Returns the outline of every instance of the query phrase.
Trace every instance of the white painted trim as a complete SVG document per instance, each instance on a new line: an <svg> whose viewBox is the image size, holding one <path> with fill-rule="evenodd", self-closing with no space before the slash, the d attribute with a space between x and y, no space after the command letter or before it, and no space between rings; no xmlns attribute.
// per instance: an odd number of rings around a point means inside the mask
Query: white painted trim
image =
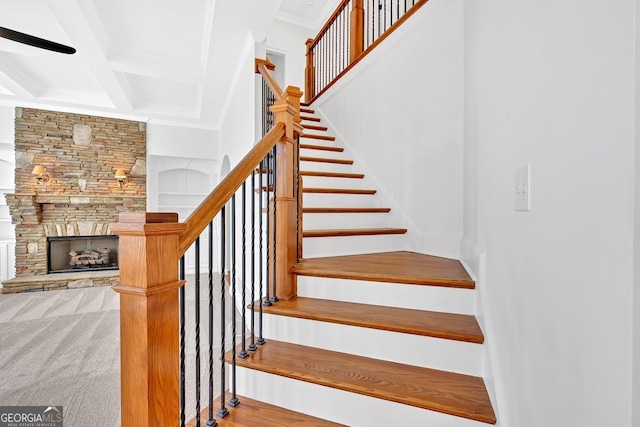
<svg viewBox="0 0 640 427"><path fill-rule="evenodd" d="M216 129L220 129L220 124L225 122L231 102L235 93L241 77L243 74L242 69L249 64L247 62L249 58L254 56L249 54L255 50L255 41L252 34L249 32L246 37L245 43L243 46L238 64L235 69L229 91L226 99L218 122L216 125ZM255 58L251 58L252 62Z"/></svg>

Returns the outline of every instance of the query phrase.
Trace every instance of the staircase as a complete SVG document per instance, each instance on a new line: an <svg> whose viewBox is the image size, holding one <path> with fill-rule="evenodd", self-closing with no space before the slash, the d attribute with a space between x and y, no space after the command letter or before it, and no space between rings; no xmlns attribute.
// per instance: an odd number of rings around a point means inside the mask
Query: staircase
<svg viewBox="0 0 640 427"><path fill-rule="evenodd" d="M363 187L363 175L353 170L353 161L347 158L314 111L306 107L302 108L301 173L303 184L303 217L304 259L293 267L298 279L298 298L263 307L265 344L245 359L237 359L237 384L242 404L233 410L234 418L219 419L219 425L266 426L379 425L404 426L479 426L497 422L481 373L481 353L484 337L474 316L474 283L459 261L403 251L402 237L408 230L390 225L390 208L379 206L375 189Z"/></svg>

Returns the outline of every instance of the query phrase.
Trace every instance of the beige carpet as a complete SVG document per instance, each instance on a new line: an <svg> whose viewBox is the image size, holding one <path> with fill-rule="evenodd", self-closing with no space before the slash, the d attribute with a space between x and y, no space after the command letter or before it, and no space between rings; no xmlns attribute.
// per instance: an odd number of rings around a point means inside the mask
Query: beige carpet
<svg viewBox="0 0 640 427"><path fill-rule="evenodd" d="M119 347L119 296L110 288L88 288L8 295L0 295L0 406L16 405L63 406L65 426L120 426Z"/></svg>
<svg viewBox="0 0 640 427"><path fill-rule="evenodd" d="M18 405L63 406L65 427L85 427L90 426L115 427L120 425L119 298L118 294L108 287L104 287L6 295L0 295L0 406ZM193 316L193 281L189 280L186 286L187 298L187 326L187 357L186 361L187 395L186 403L187 421L195 414L195 322ZM207 316L208 310L208 296L204 286L201 292L201 394L204 408L208 389ZM220 344L214 348L215 395L219 394ZM214 293L215 343L219 342L219 323L220 303L219 292ZM227 337L230 338L230 322L227 321ZM231 306L227 296L227 314Z"/></svg>

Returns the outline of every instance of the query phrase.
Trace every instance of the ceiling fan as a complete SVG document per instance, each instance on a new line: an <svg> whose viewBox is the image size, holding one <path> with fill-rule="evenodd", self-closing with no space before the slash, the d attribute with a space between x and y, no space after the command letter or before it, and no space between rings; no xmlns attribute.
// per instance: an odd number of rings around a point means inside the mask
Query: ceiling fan
<svg viewBox="0 0 640 427"><path fill-rule="evenodd" d="M67 54L73 54L77 51L75 48L37 37L6 28L0 26L0 37L12 40L17 42L52 51Z"/></svg>

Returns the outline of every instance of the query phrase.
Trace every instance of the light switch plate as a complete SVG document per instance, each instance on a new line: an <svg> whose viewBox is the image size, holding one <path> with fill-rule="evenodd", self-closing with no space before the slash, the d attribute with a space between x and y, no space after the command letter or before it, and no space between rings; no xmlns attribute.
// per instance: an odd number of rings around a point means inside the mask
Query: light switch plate
<svg viewBox="0 0 640 427"><path fill-rule="evenodd" d="M531 196L530 191L530 163L517 169L515 173L515 211L530 211Z"/></svg>

